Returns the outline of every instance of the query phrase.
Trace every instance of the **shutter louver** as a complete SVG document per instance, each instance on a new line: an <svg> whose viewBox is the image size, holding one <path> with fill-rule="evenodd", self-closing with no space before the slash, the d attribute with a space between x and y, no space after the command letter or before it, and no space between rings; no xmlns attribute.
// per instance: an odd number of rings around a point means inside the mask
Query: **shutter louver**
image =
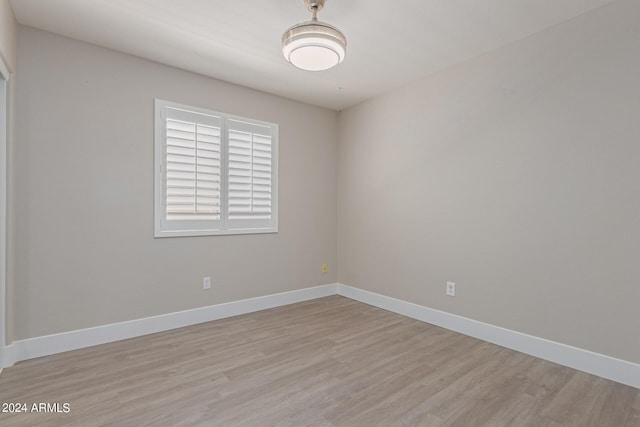
<svg viewBox="0 0 640 427"><path fill-rule="evenodd" d="M166 220L220 220L221 212L220 206L221 148L220 140L221 132L220 126L215 126L191 120L181 120L171 116L180 116L180 111L176 110L166 119ZM204 120L210 118L202 115Z"/></svg>
<svg viewBox="0 0 640 427"><path fill-rule="evenodd" d="M241 222L252 221L264 222L272 220L272 194L273 190L272 173L272 145L271 128L244 122L228 120L229 155L228 170L228 220Z"/></svg>

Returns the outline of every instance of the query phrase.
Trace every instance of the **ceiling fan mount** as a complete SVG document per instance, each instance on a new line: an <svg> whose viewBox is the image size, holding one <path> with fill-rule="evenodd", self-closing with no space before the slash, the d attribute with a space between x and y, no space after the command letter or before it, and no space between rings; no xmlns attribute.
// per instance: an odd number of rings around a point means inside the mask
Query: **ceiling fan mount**
<svg viewBox="0 0 640 427"><path fill-rule="evenodd" d="M305 3L308 9L312 13L321 11L324 6L325 2L325 0L304 0Z"/></svg>

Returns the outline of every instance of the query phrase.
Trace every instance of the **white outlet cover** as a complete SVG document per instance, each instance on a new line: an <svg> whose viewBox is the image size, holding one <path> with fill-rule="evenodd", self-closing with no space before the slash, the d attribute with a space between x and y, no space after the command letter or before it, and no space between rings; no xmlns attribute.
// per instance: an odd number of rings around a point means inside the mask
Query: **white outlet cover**
<svg viewBox="0 0 640 427"><path fill-rule="evenodd" d="M203 289L210 289L211 287L211 277L204 277L203 280Z"/></svg>
<svg viewBox="0 0 640 427"><path fill-rule="evenodd" d="M446 294L449 296L455 296L455 285L457 285L453 282L447 281L446 284Z"/></svg>

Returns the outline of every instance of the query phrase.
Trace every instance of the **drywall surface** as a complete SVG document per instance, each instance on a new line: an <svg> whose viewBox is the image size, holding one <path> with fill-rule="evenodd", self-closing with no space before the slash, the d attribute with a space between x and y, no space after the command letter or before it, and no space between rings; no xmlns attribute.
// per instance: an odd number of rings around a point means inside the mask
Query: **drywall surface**
<svg viewBox="0 0 640 427"><path fill-rule="evenodd" d="M7 92L6 119L6 129L1 129L0 132L5 132L7 143L7 169L11 168L11 163L9 159L11 152L9 148L13 140L13 134L14 122L13 124L15 99L15 76L17 41L17 24L9 0L0 0L0 60L11 75L3 77L9 77L6 88ZM11 313L13 308L7 303L8 297L13 291L6 281L8 273L6 268L1 272L5 277L5 285L0 291L4 293L0 298L0 302L4 305L0 311L0 315L4 316L3 321L0 321L0 327L4 328L4 333L0 333L0 337L4 336L4 342L0 342L0 346L10 343L12 339L11 329L12 325ZM5 239L9 240L11 232L5 227ZM5 225L10 223L11 217L7 214ZM8 176L6 175L1 179L4 183ZM3 256L7 259L8 256L3 249ZM6 192L10 192L7 183Z"/></svg>
<svg viewBox="0 0 640 427"><path fill-rule="evenodd" d="M14 339L22 339L145 317L336 282L336 165L337 113L222 82L20 25L15 139L10 207L15 223L10 246ZM166 100L279 124L279 232L275 234L167 238L153 239L154 153L153 130L154 98ZM212 289L202 290L202 277L212 276ZM329 263L329 273L321 273L321 263Z"/></svg>
<svg viewBox="0 0 640 427"><path fill-rule="evenodd" d="M9 0L0 0L0 55L11 72L13 72L16 66L17 50L17 24Z"/></svg>
<svg viewBox="0 0 640 427"><path fill-rule="evenodd" d="M338 282L537 336L639 363L640 239L640 58L640 1L621 0L568 22L421 81L341 112L339 119L338 178ZM457 297L445 296L445 281L456 282Z"/></svg>

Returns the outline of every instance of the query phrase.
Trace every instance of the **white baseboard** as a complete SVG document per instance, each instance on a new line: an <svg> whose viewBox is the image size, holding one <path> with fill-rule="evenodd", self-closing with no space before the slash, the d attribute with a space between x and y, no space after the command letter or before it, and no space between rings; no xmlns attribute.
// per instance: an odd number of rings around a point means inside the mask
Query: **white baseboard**
<svg viewBox="0 0 640 427"><path fill-rule="evenodd" d="M341 284L337 284L337 291L339 295L409 317L527 354L578 370L592 374L640 389L640 365L630 362L533 336L426 307Z"/></svg>
<svg viewBox="0 0 640 427"><path fill-rule="evenodd" d="M3 360L3 367L11 366L15 362L116 341L169 330L182 327L277 307L337 294L337 284L324 285L265 296L161 315L101 326L16 341L13 344L12 352L5 352L7 360Z"/></svg>
<svg viewBox="0 0 640 427"><path fill-rule="evenodd" d="M16 362L15 353L15 347L13 344L8 346L4 346L0 355L0 373L2 368L12 366Z"/></svg>
<svg viewBox="0 0 640 427"><path fill-rule="evenodd" d="M508 348L640 389L640 365L589 351L499 327L401 300L341 284L330 284L221 304L107 325L16 341L12 345L4 347L0 368L8 367L20 361L140 336L291 304L337 294L361 302Z"/></svg>

